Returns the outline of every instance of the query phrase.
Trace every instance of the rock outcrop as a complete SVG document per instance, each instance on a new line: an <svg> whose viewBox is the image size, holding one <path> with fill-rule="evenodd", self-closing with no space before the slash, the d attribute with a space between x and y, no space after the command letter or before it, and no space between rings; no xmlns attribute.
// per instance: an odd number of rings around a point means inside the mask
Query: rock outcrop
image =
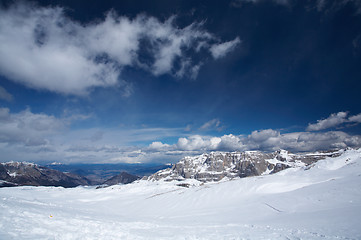
<svg viewBox="0 0 361 240"><path fill-rule="evenodd" d="M139 177L128 173L126 172L121 172L121 173L109 179L102 184L110 186L112 185L121 184L128 184L133 182L139 179Z"/></svg>

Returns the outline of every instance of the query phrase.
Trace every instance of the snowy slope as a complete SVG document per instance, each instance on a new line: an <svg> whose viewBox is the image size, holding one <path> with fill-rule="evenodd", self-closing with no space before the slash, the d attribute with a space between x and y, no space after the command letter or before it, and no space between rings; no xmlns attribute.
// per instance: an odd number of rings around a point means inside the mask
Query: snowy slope
<svg viewBox="0 0 361 240"><path fill-rule="evenodd" d="M325 159L307 167L290 168L272 175L259 176L205 184L192 179L185 180L192 186L188 188L177 186L180 182L150 181L138 181L132 184L99 189L84 187L69 189L58 187L17 187L0 189L0 239L361 239L361 150L348 150L338 157Z"/></svg>

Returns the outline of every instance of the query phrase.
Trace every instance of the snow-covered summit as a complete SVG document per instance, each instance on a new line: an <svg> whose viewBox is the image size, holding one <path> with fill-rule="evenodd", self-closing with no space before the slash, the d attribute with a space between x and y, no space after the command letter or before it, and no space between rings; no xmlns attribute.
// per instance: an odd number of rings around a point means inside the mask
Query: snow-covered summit
<svg viewBox="0 0 361 240"><path fill-rule="evenodd" d="M1 164L5 166L19 167L21 166L28 167L32 167L39 166L39 165L34 163L23 161L24 162L11 161L10 162L6 162L2 163Z"/></svg>
<svg viewBox="0 0 361 240"><path fill-rule="evenodd" d="M224 178L230 178L256 176L275 173L287 168L294 167L302 167L307 166L327 157L335 157L341 155L345 150L322 152L303 154L294 154L284 150L280 150L270 153L266 153L258 151L232 152L213 152L191 157L185 157L170 168L159 171L146 179L151 180L158 180L162 179L168 181L190 179L195 179L203 182L218 181Z"/></svg>

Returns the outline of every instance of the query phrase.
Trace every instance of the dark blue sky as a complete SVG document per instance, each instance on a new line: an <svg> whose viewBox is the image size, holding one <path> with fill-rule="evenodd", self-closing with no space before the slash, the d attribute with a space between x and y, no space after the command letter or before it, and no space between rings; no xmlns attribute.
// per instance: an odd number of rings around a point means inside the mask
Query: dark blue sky
<svg viewBox="0 0 361 240"><path fill-rule="evenodd" d="M334 1L330 0L307 1L291 0L175 1L110 1L39 1L33 2L1 1L0 21L0 131L0 149L3 153L2 161L15 160L81 162L124 162L173 161L184 155L216 150L237 151L256 150L270 151L281 148L293 151L310 151L350 146L361 147L360 127L361 117L360 94L361 82L361 2L357 0Z"/></svg>

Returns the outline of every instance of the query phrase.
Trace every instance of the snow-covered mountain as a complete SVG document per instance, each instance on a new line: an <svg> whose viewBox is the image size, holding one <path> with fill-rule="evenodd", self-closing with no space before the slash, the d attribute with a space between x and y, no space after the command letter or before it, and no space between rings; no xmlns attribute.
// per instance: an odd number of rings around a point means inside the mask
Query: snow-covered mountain
<svg viewBox="0 0 361 240"><path fill-rule="evenodd" d="M33 163L23 162L9 162L7 163L0 163L0 187L29 185L32 186L54 186L73 187L81 185L89 185L92 183L87 179L78 175L69 173L65 173L45 167Z"/></svg>
<svg viewBox="0 0 361 240"><path fill-rule="evenodd" d="M339 151L335 157L327 157L307 166L292 167L273 174L212 182L203 182L193 179L183 179L182 184L188 184L189 188L178 186L180 181L166 181L164 177L158 181L139 180L131 184L111 186L106 188L84 187L71 188L53 187L32 187L26 186L10 188L0 188L0 240L19 239L152 239L205 239L209 240L228 239L323 239L361 239L361 150L348 150Z"/></svg>
<svg viewBox="0 0 361 240"><path fill-rule="evenodd" d="M167 181L190 179L195 179L203 182L218 181L224 178L232 179L238 177L245 177L272 174L291 167L300 167L307 166L327 157L337 157L344 151L342 150L336 151L320 152L304 154L293 154L285 150L280 150L270 153L265 153L258 151L232 152L233 153L221 152L214 152L192 157L186 157L182 159L172 167L159 171L145 179L152 180L159 180L163 179Z"/></svg>

